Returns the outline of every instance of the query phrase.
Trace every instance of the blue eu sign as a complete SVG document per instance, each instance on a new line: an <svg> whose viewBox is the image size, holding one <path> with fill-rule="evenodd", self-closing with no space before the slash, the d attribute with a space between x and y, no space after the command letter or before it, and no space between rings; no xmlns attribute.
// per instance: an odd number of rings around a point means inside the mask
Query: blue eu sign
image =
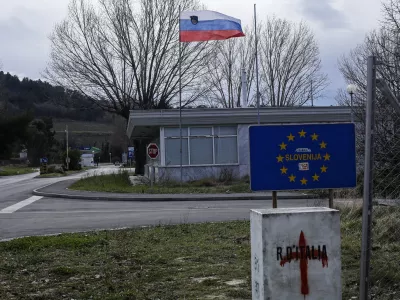
<svg viewBox="0 0 400 300"><path fill-rule="evenodd" d="M266 190L276 191L281 190L322 189L332 188L347 188L354 187L356 183L355 138L355 129L354 124L313 124L291 125L252 126L249 130L250 146L251 189L255 191Z"/></svg>

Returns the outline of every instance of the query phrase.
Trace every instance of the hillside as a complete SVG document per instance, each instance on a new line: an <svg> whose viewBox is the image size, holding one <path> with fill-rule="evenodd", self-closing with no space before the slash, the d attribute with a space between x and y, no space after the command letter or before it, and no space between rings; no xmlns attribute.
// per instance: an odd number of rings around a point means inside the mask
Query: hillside
<svg viewBox="0 0 400 300"><path fill-rule="evenodd" d="M81 121L108 122L112 120L100 109L93 104L87 97L75 91L65 89L59 86L53 86L46 82L39 80L34 81L27 78L20 79L16 76L0 71L0 108L7 111L8 114L13 115L19 114L28 111L32 112L35 117L48 117Z"/></svg>
<svg viewBox="0 0 400 300"><path fill-rule="evenodd" d="M71 147L89 146L100 147L104 144L111 141L114 134L123 134L120 129L118 129L116 125L112 123L105 123L90 121L79 121L68 119L53 119L54 129L56 133L55 138L60 141L64 143L65 135L65 129L68 124L69 138Z"/></svg>
<svg viewBox="0 0 400 300"><path fill-rule="evenodd" d="M54 86L46 82L39 80L31 80L27 78L20 79L16 76L0 71L0 116L5 114L11 116L29 112L36 118L51 117L53 120L54 130L56 133L55 138L63 145L65 145L65 130L67 124L69 131L69 146L73 148L86 147L94 146L100 148L106 153L110 151L119 155L125 150L128 145L125 133L125 123L123 119L109 114L100 109L87 97L76 91L69 90L59 86Z"/></svg>

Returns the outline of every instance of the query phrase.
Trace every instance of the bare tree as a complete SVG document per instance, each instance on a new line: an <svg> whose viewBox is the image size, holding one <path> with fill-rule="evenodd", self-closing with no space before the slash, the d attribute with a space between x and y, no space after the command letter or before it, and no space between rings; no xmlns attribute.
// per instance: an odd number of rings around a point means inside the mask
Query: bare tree
<svg viewBox="0 0 400 300"><path fill-rule="evenodd" d="M179 78L178 25L179 5L184 9L195 8L199 5L196 0L141 0L136 3L130 0L96 0L97 6L93 6L86 0L71 0L68 18L56 27L50 39L52 48L49 66L46 72L47 78L67 88L79 91L89 97L99 106L109 112L119 114L128 120L130 109L166 108L172 105L179 90ZM206 43L185 44L182 47L182 85L184 89L192 91L184 103L191 103L204 93L197 81L206 70L208 52Z"/></svg>
<svg viewBox="0 0 400 300"><path fill-rule="evenodd" d="M242 69L246 70L247 78L247 98L249 98L252 84L255 75L254 70L255 61L254 40L254 35L249 28L245 28L246 37L231 39L223 42L219 41L214 43L213 54L208 66L208 71L205 77L205 81L210 88L208 95L208 101L213 105L228 108L240 106L241 100L242 83L241 78Z"/></svg>
<svg viewBox="0 0 400 300"><path fill-rule="evenodd" d="M339 59L339 68L347 83L357 85L357 91L353 97L353 110L356 122L360 124L357 128L357 152L359 160L362 161L364 153L365 117L365 107L367 95L367 58L371 55L377 56L379 63L377 70L378 77L384 80L397 97L400 98L400 3L394 0L383 5L384 16L380 28L368 34L362 44L358 46L348 54ZM377 96L375 104L375 129L374 133L375 145L375 159L374 163L376 191L384 195L390 194L397 189L400 183L399 177L400 171L400 118L379 90L377 90ZM350 96L343 90L338 90L337 101L340 105L350 106Z"/></svg>
<svg viewBox="0 0 400 300"><path fill-rule="evenodd" d="M264 25L259 38L260 58L260 91L262 100L264 105L275 106L298 106L306 104L312 97L317 98L321 96L324 89L327 85L327 76L321 72L321 61L319 55L319 48L313 33L307 25L303 23L296 24L276 17L272 17L267 19Z"/></svg>
<svg viewBox="0 0 400 300"><path fill-rule="evenodd" d="M179 56L179 28L178 19L180 6L182 10L195 9L199 7L197 0L141 0L137 1L127 0L94 0L97 5L93 5L87 0L72 0L67 19L57 26L51 36L51 57L46 73L47 78L59 85L72 90L77 90L88 97L97 105L106 111L120 115L128 121L130 109L147 109L168 108L174 105L179 91L179 65L182 65L182 86L184 90L184 105L190 104L203 96L206 90L199 79L207 70L207 61L210 51L207 43L182 43L182 52ZM145 151L145 141L135 140L137 172L144 173Z"/></svg>

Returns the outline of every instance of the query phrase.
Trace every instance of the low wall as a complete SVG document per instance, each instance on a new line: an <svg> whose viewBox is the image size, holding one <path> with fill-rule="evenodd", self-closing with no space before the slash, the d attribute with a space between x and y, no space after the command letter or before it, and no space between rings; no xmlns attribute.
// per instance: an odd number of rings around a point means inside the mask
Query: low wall
<svg viewBox="0 0 400 300"><path fill-rule="evenodd" d="M182 168L183 182L198 180L205 178L218 178L226 176L231 176L234 178L238 179L242 177L240 173L240 165L226 165L222 166L185 166ZM164 181L180 181L181 175L180 171L180 167L166 167L154 166L155 178L157 182ZM145 177L150 178L152 172L150 167L152 166L146 165L145 170Z"/></svg>

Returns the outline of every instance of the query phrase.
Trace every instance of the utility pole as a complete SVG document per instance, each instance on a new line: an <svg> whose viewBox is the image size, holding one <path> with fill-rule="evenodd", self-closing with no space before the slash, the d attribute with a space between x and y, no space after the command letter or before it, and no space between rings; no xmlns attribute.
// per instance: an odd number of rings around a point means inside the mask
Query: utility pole
<svg viewBox="0 0 400 300"><path fill-rule="evenodd" d="M68 171L69 169L69 140L68 125L66 125L66 131L65 129L66 135L66 165Z"/></svg>

